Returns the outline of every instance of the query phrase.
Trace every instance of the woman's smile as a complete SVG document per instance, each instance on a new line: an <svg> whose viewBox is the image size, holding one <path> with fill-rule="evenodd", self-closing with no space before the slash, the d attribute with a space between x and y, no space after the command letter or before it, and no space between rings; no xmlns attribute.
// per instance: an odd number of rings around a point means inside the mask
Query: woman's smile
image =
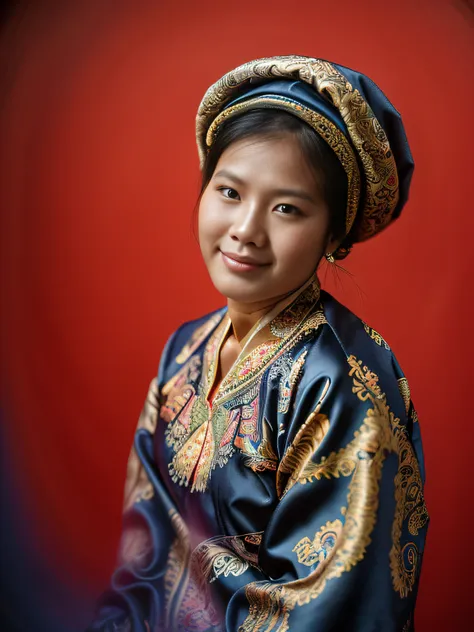
<svg viewBox="0 0 474 632"><path fill-rule="evenodd" d="M220 250L221 255L224 263L228 269L234 272L252 272L269 266L271 264L260 262L252 257L240 255Z"/></svg>

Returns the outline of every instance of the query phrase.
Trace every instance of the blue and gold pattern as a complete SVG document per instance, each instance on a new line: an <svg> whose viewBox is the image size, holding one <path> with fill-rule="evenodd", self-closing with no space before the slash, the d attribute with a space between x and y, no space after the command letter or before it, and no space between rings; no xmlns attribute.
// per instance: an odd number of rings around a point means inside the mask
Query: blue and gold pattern
<svg viewBox="0 0 474 632"><path fill-rule="evenodd" d="M369 332L366 325L313 283L263 329L257 342L234 366L217 389L213 389L219 351L230 327L226 309L182 327L169 340L163 355L157 380L153 381L140 419L129 464L121 564L114 574L112 586L90 631L109 632L113 630L204 632L282 632L308 629L365 632L376 629L400 632L411 630L428 518L423 492L424 470L419 430L408 384L390 349Z"/></svg>

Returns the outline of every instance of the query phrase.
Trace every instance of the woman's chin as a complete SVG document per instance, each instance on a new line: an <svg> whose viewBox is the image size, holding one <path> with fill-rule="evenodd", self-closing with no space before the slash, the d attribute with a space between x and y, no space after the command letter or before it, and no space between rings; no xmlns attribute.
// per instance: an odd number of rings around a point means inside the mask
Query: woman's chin
<svg viewBox="0 0 474 632"><path fill-rule="evenodd" d="M238 280L234 281L215 281L213 278L213 283L218 292L222 294L226 299L238 303L246 304L257 303L270 299L272 296L271 288L260 285L239 282Z"/></svg>

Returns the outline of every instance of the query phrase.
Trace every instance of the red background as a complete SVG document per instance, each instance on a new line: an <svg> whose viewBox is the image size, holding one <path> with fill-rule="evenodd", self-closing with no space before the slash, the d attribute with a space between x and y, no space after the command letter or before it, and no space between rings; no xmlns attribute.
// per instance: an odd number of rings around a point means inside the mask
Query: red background
<svg viewBox="0 0 474 632"><path fill-rule="evenodd" d="M470 583L468 560L470 468L473 434L468 405L471 383L468 354L473 246L472 181L473 15L466 1L430 0L303 2L244 0L233 3L214 2L78 1L38 2L12 16L2 33L1 191L2 227L4 408L9 449L21 487L19 502L28 510L41 553L63 583L87 585L90 596L104 588L113 565L119 534L124 471L136 420L167 336L183 321L203 314L224 303L208 279L192 230L192 214L198 191L199 176L194 137L194 115L205 89L226 71L255 57L293 53L322 57L364 71L380 85L402 113L417 165L410 201L402 217L388 232L357 248L345 264L353 277L326 278L324 285L387 338L409 379L422 427L428 476L426 494L431 520L418 603L417 631L463 629Z"/></svg>

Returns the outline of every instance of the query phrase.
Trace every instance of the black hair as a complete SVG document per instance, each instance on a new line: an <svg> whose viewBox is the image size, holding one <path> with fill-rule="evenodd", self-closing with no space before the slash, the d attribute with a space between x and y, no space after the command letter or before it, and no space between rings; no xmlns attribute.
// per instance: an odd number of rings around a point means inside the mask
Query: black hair
<svg viewBox="0 0 474 632"><path fill-rule="evenodd" d="M277 137L284 133L290 133L297 137L304 156L315 173L318 183L321 187L323 196L330 212L330 233L335 240L343 240L341 246L348 249L352 245L349 237L344 238L345 233L348 186L347 177L343 167L336 155L323 138L307 124L297 117L282 110L261 108L252 110L228 120L221 125L205 159L202 171L201 196L211 180L219 159L225 150L233 143L251 137Z"/></svg>

